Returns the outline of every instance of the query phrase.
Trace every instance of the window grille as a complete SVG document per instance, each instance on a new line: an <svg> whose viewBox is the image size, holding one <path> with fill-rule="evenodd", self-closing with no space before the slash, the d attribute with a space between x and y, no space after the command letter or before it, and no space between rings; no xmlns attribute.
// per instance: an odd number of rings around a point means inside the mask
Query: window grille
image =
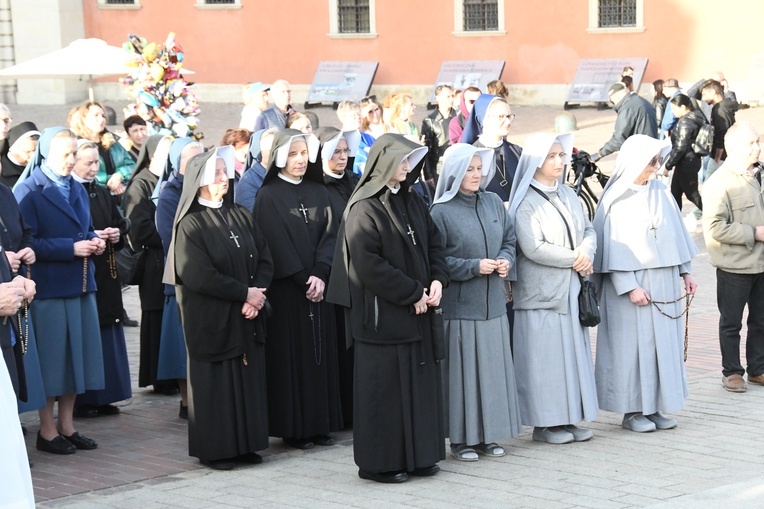
<svg viewBox="0 0 764 509"><path fill-rule="evenodd" d="M637 24L637 17L636 0L599 0L599 28L622 27L635 27Z"/></svg>
<svg viewBox="0 0 764 509"><path fill-rule="evenodd" d="M108 5L134 5L136 2L136 0L106 0L104 3Z"/></svg>
<svg viewBox="0 0 764 509"><path fill-rule="evenodd" d="M370 21L369 0L338 0L338 21L339 33L370 33Z"/></svg>
<svg viewBox="0 0 764 509"><path fill-rule="evenodd" d="M463 9L463 27L464 31L489 31L498 30L499 26L498 13L498 0L464 0Z"/></svg>
<svg viewBox="0 0 764 509"><path fill-rule="evenodd" d="M233 4L237 4L236 0L205 0L204 3L208 5L218 5Z"/></svg>

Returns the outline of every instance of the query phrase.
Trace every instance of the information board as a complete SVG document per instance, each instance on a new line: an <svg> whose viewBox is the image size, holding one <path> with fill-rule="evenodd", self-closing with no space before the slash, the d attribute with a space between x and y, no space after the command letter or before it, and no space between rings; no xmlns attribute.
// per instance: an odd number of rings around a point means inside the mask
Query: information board
<svg viewBox="0 0 764 509"><path fill-rule="evenodd" d="M504 61L498 60L481 60L477 61L444 61L437 77L433 90L429 96L428 103L435 103L435 95L434 88L440 85L450 85L456 90L463 90L470 86L479 87L481 91L486 92L486 88L488 83L493 80L500 79L505 63Z"/></svg>
<svg viewBox="0 0 764 509"><path fill-rule="evenodd" d="M307 98L306 103L321 103L325 102L338 103L348 99L358 101L368 94L379 63L375 61L321 61L314 76Z"/></svg>
<svg viewBox="0 0 764 509"><path fill-rule="evenodd" d="M634 90L638 91L648 62L648 58L624 58L620 59L586 59L580 60L566 100L566 104L571 103L594 102L608 102L608 90L611 84L621 81L621 75L624 67L631 66L634 70L633 80Z"/></svg>

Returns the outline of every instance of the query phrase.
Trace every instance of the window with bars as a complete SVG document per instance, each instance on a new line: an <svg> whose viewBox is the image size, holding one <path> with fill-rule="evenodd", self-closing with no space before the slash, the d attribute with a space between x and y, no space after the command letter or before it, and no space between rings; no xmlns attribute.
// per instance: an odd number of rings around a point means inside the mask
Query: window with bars
<svg viewBox="0 0 764 509"><path fill-rule="evenodd" d="M236 4L236 0L205 0L204 4L211 5L234 4Z"/></svg>
<svg viewBox="0 0 764 509"><path fill-rule="evenodd" d="M136 4L136 0L105 0L105 2L102 2L108 5L132 5Z"/></svg>
<svg viewBox="0 0 764 509"><path fill-rule="evenodd" d="M494 31L499 29L498 0L463 0L463 31Z"/></svg>
<svg viewBox="0 0 764 509"><path fill-rule="evenodd" d="M370 17L369 0L338 0L337 10L338 20L338 33L370 33Z"/></svg>
<svg viewBox="0 0 764 509"><path fill-rule="evenodd" d="M637 0L599 0L598 27L603 28L632 27L637 27Z"/></svg>

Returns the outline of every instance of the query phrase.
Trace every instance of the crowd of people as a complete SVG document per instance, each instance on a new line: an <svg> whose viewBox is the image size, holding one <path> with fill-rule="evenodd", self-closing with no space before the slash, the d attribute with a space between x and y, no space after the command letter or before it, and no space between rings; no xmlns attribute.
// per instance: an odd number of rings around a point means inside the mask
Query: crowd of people
<svg viewBox="0 0 764 509"><path fill-rule="evenodd" d="M260 463L270 437L280 437L286 446L302 449L334 445L333 432L352 427L354 454L361 478L389 484L438 473L448 437L453 458L467 463L508 454L504 447L528 425L535 441L558 444L591 440L593 432L580 423L595 420L599 408L623 414L622 428L639 433L674 428L688 393L683 358L685 301L697 291L690 264L698 251L681 216L681 192L703 210L706 239L718 274L725 389L746 390L738 353L742 308L759 304L764 217L758 168L758 136L750 124L738 123L720 82L711 78L694 87L709 106L715 131L707 174L716 185L704 187L702 201L694 180L702 165L692 143L704 119L692 92L682 94L675 79L655 84L662 115L621 81L608 90L618 115L614 135L591 159L618 152L613 172L591 221L565 180L573 149L573 134L533 134L521 147L506 140L514 118L503 82L491 82L488 94L473 86L460 92L444 84L435 89L437 106L419 128L412 122L415 105L409 94L340 102L337 113L341 128L319 127L317 118L293 110L289 82L253 83L240 127L227 130L219 146L206 148L197 140L149 134L141 117L126 118L122 139L106 128L106 107L90 101L71 111L68 127L5 126L2 154L0 292L0 338L21 411L40 410L36 448L56 455L97 448L96 441L77 432L74 418L120 413L114 403L131 397L118 256L130 252L131 284L138 285L141 305L139 386L181 396L179 418L188 419L189 454L213 469L230 470L240 463ZM601 319L593 363L588 328L581 319L580 294L592 282L598 291ZM748 382L764 383L759 322L749 317ZM670 191L655 175L673 170Z"/></svg>

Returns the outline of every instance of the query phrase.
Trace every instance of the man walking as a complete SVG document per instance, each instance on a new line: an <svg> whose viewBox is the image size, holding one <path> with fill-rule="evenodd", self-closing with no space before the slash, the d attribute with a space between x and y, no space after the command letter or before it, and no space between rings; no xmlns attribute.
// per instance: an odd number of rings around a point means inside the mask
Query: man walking
<svg viewBox="0 0 764 509"><path fill-rule="evenodd" d="M614 106L617 116L613 135L609 141L591 157L592 161L596 161L610 154L618 151L627 138L635 134L644 134L657 139L658 135L654 109L650 103L635 93L630 91L624 83L620 82L612 84L608 92L609 100Z"/></svg>

